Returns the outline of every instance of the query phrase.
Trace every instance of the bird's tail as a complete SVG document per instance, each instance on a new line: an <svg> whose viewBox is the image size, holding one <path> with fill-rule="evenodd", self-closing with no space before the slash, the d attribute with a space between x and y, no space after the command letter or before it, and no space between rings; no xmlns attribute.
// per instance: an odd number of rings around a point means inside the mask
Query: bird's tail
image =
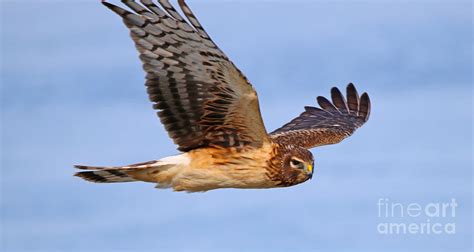
<svg viewBox="0 0 474 252"><path fill-rule="evenodd" d="M143 181L147 181L141 177L141 171L152 169L157 169L163 166L159 160L152 161L130 165L117 167L103 167L91 166L75 165L74 167L78 169L87 170L75 173L74 175L83 179L89 181L97 183L107 183L124 182Z"/></svg>

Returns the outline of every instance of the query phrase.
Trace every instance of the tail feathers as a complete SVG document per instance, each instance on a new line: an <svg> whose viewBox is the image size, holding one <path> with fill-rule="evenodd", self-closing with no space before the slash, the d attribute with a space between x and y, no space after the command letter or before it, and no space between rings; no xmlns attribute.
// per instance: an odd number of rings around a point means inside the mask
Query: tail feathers
<svg viewBox="0 0 474 252"><path fill-rule="evenodd" d="M118 167L103 167L91 166L75 165L74 167L78 169L85 170L89 170L75 173L74 175L83 179L89 181L97 183L109 183L124 182L128 182L139 181L130 175L132 173L143 169L155 167L158 161L150 161L148 162L140 163L126 166Z"/></svg>
<svg viewBox="0 0 474 252"><path fill-rule="evenodd" d="M76 173L75 176L79 177L85 180L98 183L105 183L126 182L130 182L137 181L129 175L124 171L122 171L119 169L105 169L103 170L88 171L80 172Z"/></svg>

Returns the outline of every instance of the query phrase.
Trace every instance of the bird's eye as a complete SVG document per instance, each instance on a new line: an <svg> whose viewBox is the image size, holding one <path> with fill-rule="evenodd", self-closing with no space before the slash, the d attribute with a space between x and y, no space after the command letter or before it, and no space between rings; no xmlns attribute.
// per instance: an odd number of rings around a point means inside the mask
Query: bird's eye
<svg viewBox="0 0 474 252"><path fill-rule="evenodd" d="M304 168L304 166L302 162L298 160L292 159L291 161L290 159L290 164L293 168L297 168L302 169Z"/></svg>

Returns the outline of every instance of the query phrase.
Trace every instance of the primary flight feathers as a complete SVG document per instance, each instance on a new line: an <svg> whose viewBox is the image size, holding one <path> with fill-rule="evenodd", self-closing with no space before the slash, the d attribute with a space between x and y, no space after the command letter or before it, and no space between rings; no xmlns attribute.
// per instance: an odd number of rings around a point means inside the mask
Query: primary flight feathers
<svg viewBox="0 0 474 252"><path fill-rule="evenodd" d="M150 1L141 1L146 8L133 1L122 1L133 10L136 14L103 1L106 6L122 17L124 22L131 31L131 36L139 52L146 74L146 85L150 100L155 103L154 108L160 111L158 115L170 136L178 146L179 150L186 151L211 145L217 145L226 147L261 144L266 138L266 132L260 115L256 93L248 81L227 57L212 41L184 2L179 0L180 6L190 23L186 22L168 1L159 1L161 8Z"/></svg>

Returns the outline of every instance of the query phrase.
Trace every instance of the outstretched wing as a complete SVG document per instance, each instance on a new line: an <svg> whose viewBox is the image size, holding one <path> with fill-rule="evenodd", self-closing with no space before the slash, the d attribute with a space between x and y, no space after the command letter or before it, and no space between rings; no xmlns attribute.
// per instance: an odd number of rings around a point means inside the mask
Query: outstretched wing
<svg viewBox="0 0 474 252"><path fill-rule="evenodd" d="M133 12L121 8L103 1L103 4L122 17L124 22L131 32L131 36L139 52L143 67L146 72L146 85L150 100L154 103L154 108L159 110L158 115L165 128L180 150L185 151L207 146L242 147L248 145L259 146L265 141L269 140L260 114L257 94L246 78L214 43L183 0L178 1L180 6L188 21L183 18L167 0L159 0L157 5L150 0L140 0L141 4L131 0L122 0Z"/></svg>
<svg viewBox="0 0 474 252"><path fill-rule="evenodd" d="M321 108L309 107L305 107L305 111L296 118L270 134L272 140L279 143L288 144L309 148L318 146L338 143L352 134L355 130L363 125L368 120L370 112L370 100L368 94L363 92L360 98L354 86L351 82L347 87L347 102L339 90L335 86L331 90L332 103L324 97L318 96L317 100Z"/></svg>

